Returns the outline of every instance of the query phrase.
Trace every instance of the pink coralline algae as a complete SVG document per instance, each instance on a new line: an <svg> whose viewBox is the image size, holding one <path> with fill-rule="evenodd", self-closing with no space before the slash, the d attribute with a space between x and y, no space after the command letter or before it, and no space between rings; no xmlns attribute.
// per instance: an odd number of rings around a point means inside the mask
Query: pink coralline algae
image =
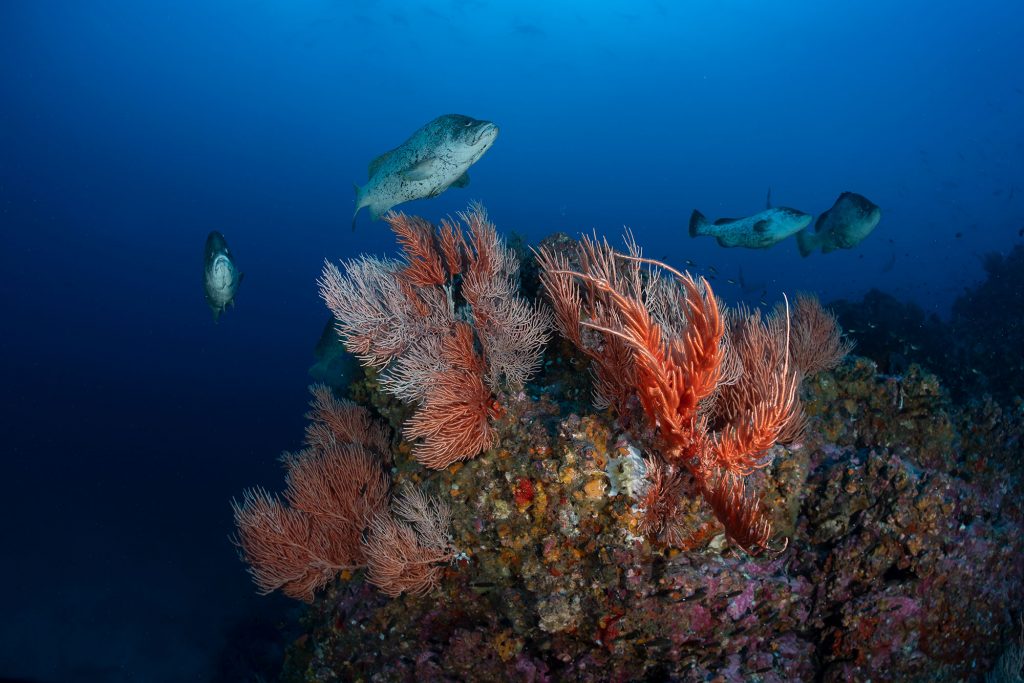
<svg viewBox="0 0 1024 683"><path fill-rule="evenodd" d="M755 586L754 582L750 582L740 595L736 596L729 604L727 608L727 613L733 620L737 620L752 609L754 602L754 594Z"/></svg>

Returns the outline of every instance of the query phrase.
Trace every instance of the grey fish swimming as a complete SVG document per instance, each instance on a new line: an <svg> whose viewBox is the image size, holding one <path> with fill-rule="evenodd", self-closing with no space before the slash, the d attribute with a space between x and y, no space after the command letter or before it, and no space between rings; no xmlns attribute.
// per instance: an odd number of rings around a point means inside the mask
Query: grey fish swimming
<svg viewBox="0 0 1024 683"><path fill-rule="evenodd" d="M368 207L373 220L378 220L382 214L398 204L412 200L437 196L451 186L464 187L469 183L468 169L493 145L499 130L495 124L461 115L451 114L438 117L422 127L400 146L375 158L369 165L367 183L360 187L356 185L356 206L353 218L353 231L360 208Z"/></svg>
<svg viewBox="0 0 1024 683"><path fill-rule="evenodd" d="M692 213L689 224L689 232L691 237L707 235L715 237L719 245L725 247L767 248L805 228L812 221L812 215L787 207L771 207L771 193L769 189L767 204L768 208L754 215L739 219L722 218L710 223L703 214L696 210Z"/></svg>
<svg viewBox="0 0 1024 683"><path fill-rule="evenodd" d="M820 246L824 254L840 248L848 249L857 245L873 231L880 221L881 212L879 207L861 195L850 192L843 192L837 199L831 208L820 215L815 223L814 230L807 228L797 235L797 242L801 255L807 257Z"/></svg>
<svg viewBox="0 0 1024 683"><path fill-rule="evenodd" d="M219 231L212 231L208 235L205 246L205 256L204 277L205 297L213 315L214 321L218 322L219 316L226 308L228 304L234 305L234 300L244 274L239 272L235 264L224 236Z"/></svg>

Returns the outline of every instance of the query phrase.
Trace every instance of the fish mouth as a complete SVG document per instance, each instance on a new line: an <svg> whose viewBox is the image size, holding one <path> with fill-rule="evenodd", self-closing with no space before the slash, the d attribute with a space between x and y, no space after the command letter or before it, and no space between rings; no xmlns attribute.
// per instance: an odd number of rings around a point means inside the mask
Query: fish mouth
<svg viewBox="0 0 1024 683"><path fill-rule="evenodd" d="M499 132L498 126L489 122L487 122L480 125L474 137L473 142L474 146L484 143L491 145Z"/></svg>

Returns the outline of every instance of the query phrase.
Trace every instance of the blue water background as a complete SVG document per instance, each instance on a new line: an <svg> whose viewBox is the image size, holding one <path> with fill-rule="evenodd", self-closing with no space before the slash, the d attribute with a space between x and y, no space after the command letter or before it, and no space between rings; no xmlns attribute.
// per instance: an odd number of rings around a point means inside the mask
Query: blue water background
<svg viewBox="0 0 1024 683"><path fill-rule="evenodd" d="M60 2L11 0L0 5L0 331L4 512L0 517L0 675L56 680L207 680L233 623L247 615L275 624L289 616L289 600L257 597L230 544L230 498L250 484L281 488L277 454L300 444L311 354L327 315L314 286L323 260L393 250L391 233L364 213L352 234L353 182L365 182L367 162L437 115L454 112L494 121L502 128L495 145L471 171L471 186L401 208L435 219L481 199L500 229L536 240L555 230L619 235L629 225L649 255L679 266L692 259L726 299L776 300L782 291L857 298L874 286L944 316L958 292L982 278L981 255L1020 244L1024 213L1024 3L1007 1L548 2ZM687 235L687 218L695 207L712 218L758 212L770 186L776 203L819 214L845 189L864 194L883 208L881 226L857 249L801 259L792 239L766 251L727 250ZM225 233L245 277L235 308L214 325L201 288L203 242L213 228ZM731 285L741 267L750 292Z"/></svg>

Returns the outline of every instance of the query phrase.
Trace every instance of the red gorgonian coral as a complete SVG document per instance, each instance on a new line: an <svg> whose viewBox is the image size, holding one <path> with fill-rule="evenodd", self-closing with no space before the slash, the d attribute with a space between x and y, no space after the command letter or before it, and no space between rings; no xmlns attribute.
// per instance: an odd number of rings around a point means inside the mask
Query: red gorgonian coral
<svg viewBox="0 0 1024 683"><path fill-rule="evenodd" d="M424 465L437 469L474 456L492 445L495 435L491 420L501 412L496 397L503 387L520 388L537 367L550 327L549 315L518 296L518 259L502 242L481 206L459 214L459 222L444 220L438 228L423 219L392 212L385 216L403 249L402 261L364 257L344 262L341 268L326 263L320 282L320 293L337 320L337 330L347 349L367 365L378 368L381 387L403 401L417 403L417 411L404 427L404 437L417 441L412 454Z"/></svg>
<svg viewBox="0 0 1024 683"><path fill-rule="evenodd" d="M250 566L250 572L262 595L278 589L290 597L311 602L316 590L330 582L340 571L368 567L368 580L390 596L405 591L423 593L435 585L445 562L453 555L447 533L449 519L445 505L418 492L406 493L389 504L390 478L383 467L390 462L389 437L385 427L372 419L365 409L333 396L327 386L312 386L313 396L304 450L283 455L287 484L283 499L258 488L245 491L241 501L232 501L238 535L235 541ZM400 581L385 569L402 566Z"/></svg>
<svg viewBox="0 0 1024 683"><path fill-rule="evenodd" d="M630 238L626 254L617 252L604 241L583 237L574 256L579 269L570 268L568 257L543 249L538 254L543 283L551 299L560 331L593 360L599 402L625 413L630 398L636 396L649 423L657 429L660 460L651 462L645 521L648 532L665 532L669 517L679 509L681 493L688 490L700 494L732 540L754 555L768 548L772 529L756 498L746 490L745 476L771 462L767 451L778 441L796 438L803 423L797 391L803 372L792 357L792 327L788 313L767 316L743 308L723 314L709 284L644 257Z"/></svg>

